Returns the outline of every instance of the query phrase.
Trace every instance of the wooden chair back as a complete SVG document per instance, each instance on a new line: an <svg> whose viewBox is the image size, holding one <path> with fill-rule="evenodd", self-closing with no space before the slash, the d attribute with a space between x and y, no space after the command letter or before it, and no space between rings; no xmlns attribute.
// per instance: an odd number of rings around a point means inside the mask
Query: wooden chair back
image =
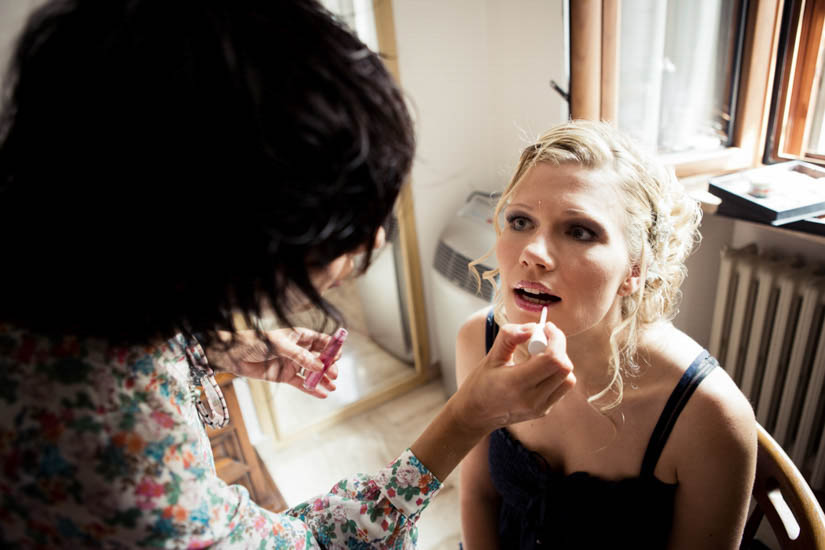
<svg viewBox="0 0 825 550"><path fill-rule="evenodd" d="M782 448L762 426L758 424L758 449L756 473L752 496L756 506L746 523L741 549L753 548L751 545L763 517L767 519L778 542L781 550L825 550L825 515L812 490L795 465Z"/></svg>

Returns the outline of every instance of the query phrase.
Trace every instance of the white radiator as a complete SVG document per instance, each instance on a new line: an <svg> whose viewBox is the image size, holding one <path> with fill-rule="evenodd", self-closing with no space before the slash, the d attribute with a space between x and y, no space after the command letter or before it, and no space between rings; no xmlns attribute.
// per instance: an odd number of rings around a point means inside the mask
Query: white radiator
<svg viewBox="0 0 825 550"><path fill-rule="evenodd" d="M825 379L825 306L825 270L821 267L806 265L802 259L759 253L754 244L738 249L723 248L711 329L710 350L752 403L759 423L768 430L789 455L814 489L823 489L825 485L825 401L823 394Z"/></svg>

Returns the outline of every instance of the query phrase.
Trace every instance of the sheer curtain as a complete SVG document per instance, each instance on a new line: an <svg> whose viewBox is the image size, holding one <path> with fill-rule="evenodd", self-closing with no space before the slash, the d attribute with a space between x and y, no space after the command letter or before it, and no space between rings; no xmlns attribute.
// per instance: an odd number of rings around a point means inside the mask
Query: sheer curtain
<svg viewBox="0 0 825 550"><path fill-rule="evenodd" d="M712 150L726 145L729 131L733 62L737 32L738 3L730 0L624 0L621 5L621 16L618 125L641 142L662 153Z"/></svg>

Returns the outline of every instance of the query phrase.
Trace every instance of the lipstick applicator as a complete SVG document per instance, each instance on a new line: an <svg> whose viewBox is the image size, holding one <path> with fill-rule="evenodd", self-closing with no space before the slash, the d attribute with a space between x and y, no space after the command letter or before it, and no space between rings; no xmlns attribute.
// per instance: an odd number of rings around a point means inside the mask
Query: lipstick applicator
<svg viewBox="0 0 825 550"><path fill-rule="evenodd" d="M304 388L311 390L315 388L337 356L348 334L347 330L343 328L339 328L334 334L332 339L322 352L319 358L323 364L323 369L319 372L313 372L307 375L303 384Z"/></svg>
<svg viewBox="0 0 825 550"><path fill-rule="evenodd" d="M544 351L548 344L544 331L544 327L547 319L547 305L542 308L539 324L534 329L527 346L528 351L531 355L535 355Z"/></svg>

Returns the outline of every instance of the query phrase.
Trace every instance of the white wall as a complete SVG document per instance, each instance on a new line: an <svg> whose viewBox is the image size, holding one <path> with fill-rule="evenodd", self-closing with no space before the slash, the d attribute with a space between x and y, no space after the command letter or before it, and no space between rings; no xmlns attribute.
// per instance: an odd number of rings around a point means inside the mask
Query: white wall
<svg viewBox="0 0 825 550"><path fill-rule="evenodd" d="M736 222L727 218L710 215L705 215L701 227L702 241L693 255L687 261L688 275L682 286L683 297L679 313L674 321L675 325L698 341L704 347L709 346L712 314L717 284L717 277L720 261L720 252L723 246L730 244Z"/></svg>
<svg viewBox="0 0 825 550"><path fill-rule="evenodd" d="M432 262L441 231L472 191L494 191L503 189L516 163L522 147L544 130L567 119L567 106L548 84L552 78L566 87L564 60L564 30L561 0L393 0L401 83L412 104L417 125L418 150L412 176L417 228L432 343L436 337L433 319Z"/></svg>

